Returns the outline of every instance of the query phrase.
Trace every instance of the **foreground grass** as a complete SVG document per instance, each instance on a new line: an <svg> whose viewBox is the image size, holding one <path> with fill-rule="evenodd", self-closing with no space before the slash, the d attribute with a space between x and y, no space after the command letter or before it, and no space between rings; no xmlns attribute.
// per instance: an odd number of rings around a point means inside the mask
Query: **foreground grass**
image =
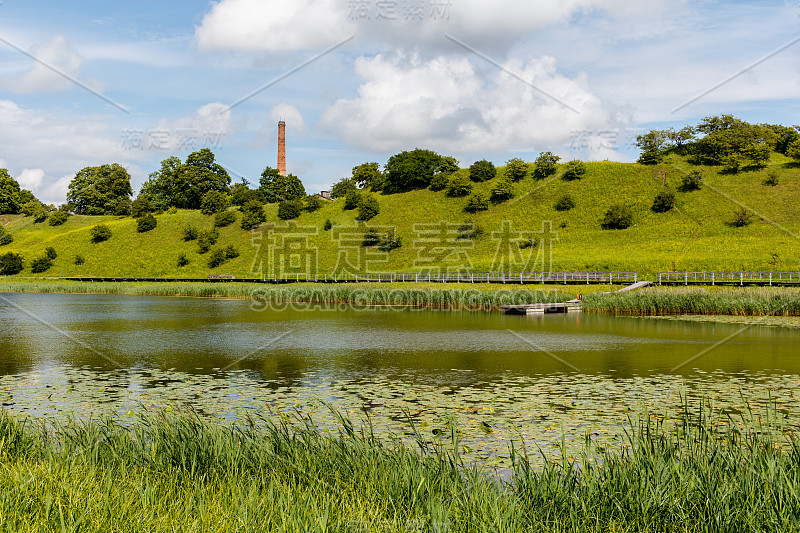
<svg viewBox="0 0 800 533"><path fill-rule="evenodd" d="M46 426L0 414L0 531L40 531L607 531L798 531L800 514L800 450L794 445L780 452L761 423L748 419L747 431L687 410L672 432L647 418L631 430L626 449L603 451L579 467L567 457L536 470L517 452L510 479L502 480L464 465L455 451L459 446L445 438L441 446L421 444L421 451L379 441L367 430L357 430L343 419L339 435L324 435L308 425L296 427L261 420L235 426L190 414L146 415L125 426L113 421L64 423Z"/></svg>
<svg viewBox="0 0 800 533"><path fill-rule="evenodd" d="M596 311L627 315L677 315L681 314L700 315L767 316L800 316L800 288L735 288L655 287L625 293L589 294L583 299L583 310Z"/></svg>

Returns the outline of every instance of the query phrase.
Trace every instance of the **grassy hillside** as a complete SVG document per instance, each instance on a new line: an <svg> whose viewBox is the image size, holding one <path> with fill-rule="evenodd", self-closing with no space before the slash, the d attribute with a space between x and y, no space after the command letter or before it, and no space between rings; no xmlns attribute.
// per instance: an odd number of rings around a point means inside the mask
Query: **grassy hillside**
<svg viewBox="0 0 800 533"><path fill-rule="evenodd" d="M414 223L445 221L474 224L479 229L470 256L475 271L491 270L498 245L491 233L500 231L504 221L511 221L515 230L540 231L544 221L550 221L559 238L553 247L553 271L637 271L646 277L667 270L796 270L800 269L800 207L800 169L792 166L788 159L775 153L767 169L736 174L721 174L718 167L694 167L674 154L665 163L655 166L606 162L587 163L587 173L581 180L563 181L559 175L539 182L529 177L515 185L515 198L474 215L464 211L468 198L448 198L444 192L421 190L391 195L378 195L381 213L368 224L395 227L403 246L388 253L389 261L371 263L371 271L413 271L416 257ZM31 276L30 263L51 245L59 254L50 270L42 276L64 275L204 277L212 272L247 277L256 258L267 264L266 235L260 252L253 246L251 232L241 229L238 222L221 230L217 247L233 245L242 255L215 269L208 268L208 255L199 255L197 243L182 241L183 230L188 224L203 229L212 227L213 219L193 210L158 215L158 228L140 235L132 218L73 216L61 227L50 227L19 215L0 217L5 229L14 235L14 242L0 248L0 252L13 251L24 255L26 268L19 276ZM316 227L319 234L310 238L311 247L317 247L319 272L332 272L337 262L337 244L322 226L328 218L336 226L356 226L356 211L344 211L342 201L331 202L315 213L303 213L297 221L302 226ZM684 173L699 169L706 185L699 191L677 193L677 208L660 215L649 210L654 197L664 186L676 190ZM607 208L618 202L633 208L635 224L626 230L602 230L599 225ZM750 226L736 228L728 225L740 203L759 215ZM90 241L89 230L99 222L108 225L114 234L109 241L95 244ZM576 207L568 212L555 211L554 204L565 193L574 198ZM266 206L268 222L278 223L276 204ZM770 171L778 172L778 185L770 186L763 183ZM494 181L475 185L474 191L490 191ZM177 257L184 252L191 263L178 268ZM84 265L74 265L76 254L85 257ZM536 254L537 248L521 251Z"/></svg>

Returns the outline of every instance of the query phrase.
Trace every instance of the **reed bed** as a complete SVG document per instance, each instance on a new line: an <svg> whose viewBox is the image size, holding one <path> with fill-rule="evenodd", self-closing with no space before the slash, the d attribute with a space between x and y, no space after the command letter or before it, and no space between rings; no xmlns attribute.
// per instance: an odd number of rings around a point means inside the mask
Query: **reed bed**
<svg viewBox="0 0 800 533"><path fill-rule="evenodd" d="M603 294L589 294L583 297L583 310L605 312L624 315L676 315L681 314L704 315L761 316L800 316L800 288L761 287L757 288L738 288L654 287L631 292Z"/></svg>
<svg viewBox="0 0 800 533"><path fill-rule="evenodd" d="M511 476L504 480L464 464L458 454L457 430L436 446L418 434L419 450L377 440L368 427L361 429L342 419L338 435L323 434L309 425L250 420L235 425L190 413L146 414L126 425L111 420L46 424L0 416L0 531L48 531L548 531L579 532L634 531L795 531L800 530L800 451L791 438L785 450L779 450L766 423L750 416L744 429L729 419L714 419L705 408L693 413L688 408L669 430L649 416L630 426L626 448L597 452L588 440L586 454L574 462L568 457L556 458L543 468L531 467L524 453L515 453Z"/></svg>
<svg viewBox="0 0 800 533"><path fill-rule="evenodd" d="M380 306L380 305L469 309L491 309L508 304L547 303L564 301L574 296L547 288L493 288L489 290L459 287L451 288L421 288L408 284L314 284L270 285L239 283L156 283L106 282L42 281L9 281L0 283L0 292L76 293L81 294L114 294L244 299L251 299L255 307L282 307L271 305L275 303L292 303L322 305Z"/></svg>

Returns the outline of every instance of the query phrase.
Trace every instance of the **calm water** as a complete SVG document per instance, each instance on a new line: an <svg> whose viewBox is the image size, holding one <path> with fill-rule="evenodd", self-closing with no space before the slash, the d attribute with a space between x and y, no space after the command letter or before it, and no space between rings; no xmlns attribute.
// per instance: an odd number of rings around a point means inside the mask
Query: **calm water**
<svg viewBox="0 0 800 533"><path fill-rule="evenodd" d="M0 385L6 409L36 416L122 414L172 404L187 405L218 416L235 416L246 409L284 416L296 410L312 414L322 425L331 421L333 410L354 417L371 417L383 430L403 432L406 416L425 427L457 422L482 460L502 455L501 439L517 434L538 444L557 440L563 431L577 438L584 432L615 434L630 412L665 410L679 405L682 396L711 396L735 413L742 396L762 406L771 397L793 422L800 405L794 393L800 383L800 329L612 317L590 314L513 317L499 313L376 309L370 311L282 310L254 311L246 301L104 295L2 294L0 300ZM480 431L482 421L492 425L492 432Z"/></svg>

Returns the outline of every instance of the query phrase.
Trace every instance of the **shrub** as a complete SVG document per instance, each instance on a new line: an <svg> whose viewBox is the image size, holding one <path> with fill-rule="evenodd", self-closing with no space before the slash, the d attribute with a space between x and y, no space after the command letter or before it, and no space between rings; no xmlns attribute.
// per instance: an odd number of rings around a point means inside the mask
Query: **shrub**
<svg viewBox="0 0 800 533"><path fill-rule="evenodd" d="M633 222L633 215L630 209L626 206L618 204L609 208L605 215L601 225L602 229L624 229L630 227Z"/></svg>
<svg viewBox="0 0 800 533"><path fill-rule="evenodd" d="M779 182L778 175L778 173L774 170L773 170L768 173L767 178L763 181L764 185L771 186L777 186Z"/></svg>
<svg viewBox="0 0 800 533"><path fill-rule="evenodd" d="M744 227L750 225L753 221L753 216L746 208L742 207L735 212L732 220L728 224L729 226L734 227Z"/></svg>
<svg viewBox="0 0 800 533"><path fill-rule="evenodd" d="M702 187L702 179L701 174L697 171L693 171L688 174L686 174L682 177L680 189L681 192L688 192L698 190Z"/></svg>
<svg viewBox="0 0 800 533"><path fill-rule="evenodd" d="M210 215L222 212L226 210L230 207L230 197L225 193L215 190L210 190L202 197L201 204L201 211L203 214Z"/></svg>
<svg viewBox="0 0 800 533"><path fill-rule="evenodd" d="M383 243L381 244L380 249L384 251L390 251L402 247L402 241L400 237L393 236L390 232L387 236Z"/></svg>
<svg viewBox="0 0 800 533"><path fill-rule="evenodd" d="M34 199L25 203L21 207L20 212L27 216L37 216L40 212L45 211L45 206L39 201Z"/></svg>
<svg viewBox="0 0 800 533"><path fill-rule="evenodd" d="M111 213L117 216L126 216L130 215L132 207L132 201L128 198L121 198L112 206Z"/></svg>
<svg viewBox="0 0 800 533"><path fill-rule="evenodd" d="M494 164L485 159L476 162L471 165L469 169L469 175L471 181L478 182L484 182L493 179L496 175L496 168Z"/></svg>
<svg viewBox="0 0 800 533"><path fill-rule="evenodd" d="M210 253L207 264L211 268L215 268L223 264L226 260L225 252L221 249L215 249Z"/></svg>
<svg viewBox="0 0 800 533"><path fill-rule="evenodd" d="M45 250L45 256L50 259L52 260L56 259L58 254L57 253L54 247L50 246L52 247L47 247Z"/></svg>
<svg viewBox="0 0 800 533"><path fill-rule="evenodd" d="M562 176L562 179L569 181L580 179L585 175L586 171L586 166L582 161L578 160L573 160L567 163L565 172Z"/></svg>
<svg viewBox="0 0 800 533"><path fill-rule="evenodd" d="M180 253L177 260L177 265L179 268L182 267L187 266L190 262L185 253Z"/></svg>
<svg viewBox="0 0 800 533"><path fill-rule="evenodd" d="M13 242L13 235L9 234L3 234L0 238L0 246L4 246L9 244Z"/></svg>
<svg viewBox="0 0 800 533"><path fill-rule="evenodd" d="M239 253L237 249L232 245L228 245L224 250L225 256L228 259L233 259L239 257Z"/></svg>
<svg viewBox="0 0 800 533"><path fill-rule="evenodd" d="M561 157L555 155L550 152L542 152L535 161L534 177L537 179L543 179L549 177L557 172L557 164Z"/></svg>
<svg viewBox="0 0 800 533"><path fill-rule="evenodd" d="M90 230L91 243L97 243L109 240L112 235L110 228L103 224L99 224L95 226Z"/></svg>
<svg viewBox="0 0 800 533"><path fill-rule="evenodd" d="M513 158L506 162L506 167L504 177L513 181L521 181L527 176L529 165L519 158Z"/></svg>
<svg viewBox="0 0 800 533"><path fill-rule="evenodd" d="M85 262L85 258L81 255L77 254L79 255L75 255L73 262L75 265L79 266L84 264Z"/></svg>
<svg viewBox="0 0 800 533"><path fill-rule="evenodd" d="M494 186L491 191L491 196L492 200L500 202L510 199L514 196L513 182L507 178L501 178Z"/></svg>
<svg viewBox="0 0 800 533"><path fill-rule="evenodd" d="M313 212L318 210L323 207L324 201L319 195L308 195L305 200L305 209L309 212Z"/></svg>
<svg viewBox="0 0 800 533"><path fill-rule="evenodd" d="M31 271L34 273L42 273L48 270L52 267L52 260L45 255L37 258L32 261L31 266Z"/></svg>
<svg viewBox="0 0 800 533"><path fill-rule="evenodd" d="M554 208L558 211L568 211L575 207L575 202L570 195L563 195L555 202Z"/></svg>
<svg viewBox="0 0 800 533"><path fill-rule="evenodd" d="M332 229L333 225L333 224L330 219L326 219L325 224L324 222L323 229L324 231L328 231Z"/></svg>
<svg viewBox="0 0 800 533"><path fill-rule="evenodd" d="M203 254L209 251L209 250L217 241L219 237L219 231L215 228L211 228L213 229L203 231L199 233L197 238L199 249L199 253Z"/></svg>
<svg viewBox="0 0 800 533"><path fill-rule="evenodd" d="M651 211L658 213L664 213L674 208L675 204L675 196L672 191L662 190L656 196L651 207Z"/></svg>
<svg viewBox="0 0 800 533"><path fill-rule="evenodd" d="M190 225L184 228L183 233L183 240L187 242L195 240L198 238L198 231L196 227Z"/></svg>
<svg viewBox="0 0 800 533"><path fill-rule="evenodd" d="M446 195L453 197L463 197L469 195L472 190L472 184L469 179L464 176L456 175L449 180Z"/></svg>
<svg viewBox="0 0 800 533"><path fill-rule="evenodd" d="M150 201L149 197L145 195L139 195L132 203L130 213L133 218L139 218L155 211L155 209Z"/></svg>
<svg viewBox="0 0 800 533"><path fill-rule="evenodd" d="M290 201L285 201L280 203L278 211L278 217L282 220L290 220L295 219L299 217L301 213L301 207L298 203Z"/></svg>
<svg viewBox="0 0 800 533"><path fill-rule="evenodd" d="M0 275L13 275L17 274L23 270L23 260L20 255L12 252L8 252L0 257Z"/></svg>
<svg viewBox="0 0 800 533"><path fill-rule="evenodd" d="M236 215L235 211L227 210L216 213L214 217L214 227L226 227L232 224L236 221Z"/></svg>
<svg viewBox="0 0 800 533"><path fill-rule="evenodd" d="M155 217L151 214L147 214L137 220L137 232L142 233L147 232L153 229L157 226L157 221Z"/></svg>
<svg viewBox="0 0 800 533"><path fill-rule="evenodd" d="M332 186L330 193L332 199L346 198L349 193L353 192L357 192L357 186L354 180L350 178L342 178L341 180Z"/></svg>
<svg viewBox="0 0 800 533"><path fill-rule="evenodd" d="M266 216L264 212L263 206L259 201L252 199L244 203L241 209L243 214L241 224L241 229L250 229L263 223L266 221Z"/></svg>
<svg viewBox="0 0 800 533"><path fill-rule="evenodd" d="M743 165L743 160L742 156L738 153L732 153L723 157L722 160L723 171L727 173L735 174L739 172Z"/></svg>
<svg viewBox="0 0 800 533"><path fill-rule="evenodd" d="M35 224L40 223L42 223L48 220L49 215L47 211L45 210L41 210L34 215L34 222Z"/></svg>
<svg viewBox="0 0 800 533"><path fill-rule="evenodd" d="M355 190L351 190L346 194L343 209L348 210L356 209L361 201L361 194Z"/></svg>
<svg viewBox="0 0 800 533"><path fill-rule="evenodd" d="M366 221L370 220L379 214L380 208L378 200L373 195L369 195L364 197L358 207L358 220Z"/></svg>
<svg viewBox="0 0 800 533"><path fill-rule="evenodd" d="M447 188L449 180L449 175L446 173L439 173L433 177L429 186L431 190L436 192L441 191Z"/></svg>
<svg viewBox="0 0 800 533"><path fill-rule="evenodd" d="M58 226L62 225L66 222L69 217L69 213L65 210L59 210L49 216L48 222L50 226Z"/></svg>
<svg viewBox="0 0 800 533"><path fill-rule="evenodd" d="M469 197L465 210L469 212L475 212L484 210L488 210L489 206L489 202L485 195L479 192L476 192Z"/></svg>
<svg viewBox="0 0 800 533"><path fill-rule="evenodd" d="M377 233L375 229L370 228L364 235L362 242L362 247L372 247L376 246L381 243L381 239Z"/></svg>

